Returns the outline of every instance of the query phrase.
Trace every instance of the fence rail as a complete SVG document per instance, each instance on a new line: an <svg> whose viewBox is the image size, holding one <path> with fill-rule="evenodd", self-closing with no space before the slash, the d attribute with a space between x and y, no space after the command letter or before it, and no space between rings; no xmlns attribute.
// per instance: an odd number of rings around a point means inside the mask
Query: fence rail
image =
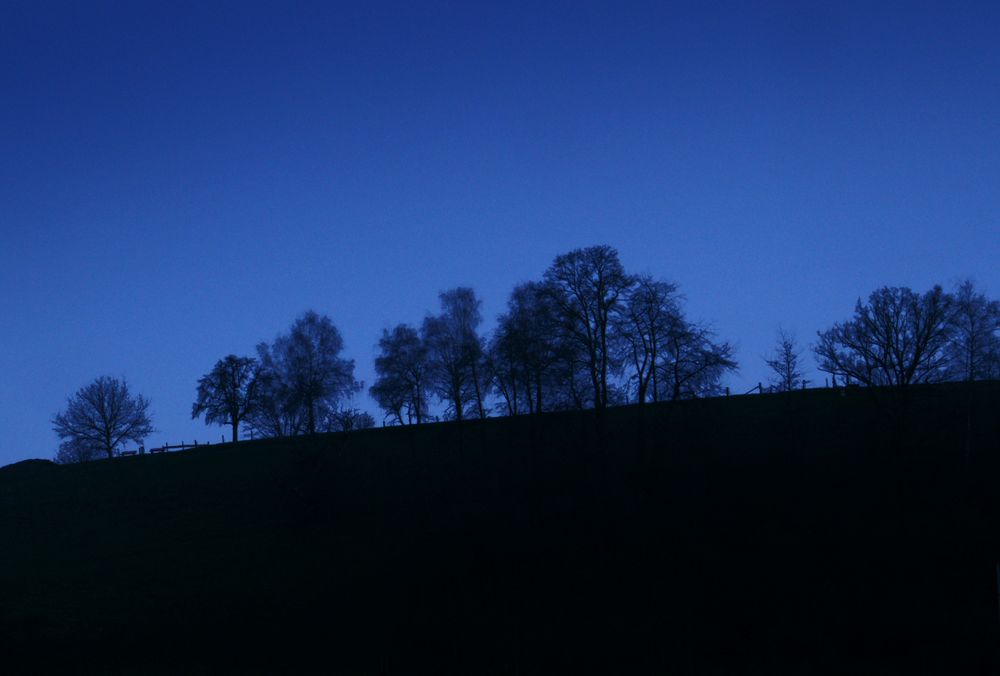
<svg viewBox="0 0 1000 676"><path fill-rule="evenodd" d="M178 444L173 444L165 443L159 446L147 449L141 445L138 449L120 451L120 456L126 457L149 454L155 454L176 451L182 451L212 445L212 442L208 441L200 443L196 440L191 443L187 443L183 441ZM222 435L222 443L225 443L225 437Z"/></svg>

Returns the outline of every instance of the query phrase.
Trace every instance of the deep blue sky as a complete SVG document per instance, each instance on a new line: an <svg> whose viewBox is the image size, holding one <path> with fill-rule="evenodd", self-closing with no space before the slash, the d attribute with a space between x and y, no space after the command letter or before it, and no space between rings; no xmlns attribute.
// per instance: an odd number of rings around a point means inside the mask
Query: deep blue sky
<svg viewBox="0 0 1000 676"><path fill-rule="evenodd" d="M102 373L123 377L152 400L158 432L149 442L218 438L224 431L189 419L196 380L226 353L249 354L310 308L329 315L341 329L359 377L371 383L374 346L382 329L401 321L417 323L447 287L472 285L482 297L489 325L515 283L539 277L557 253L602 242L617 247L627 267L679 282L691 313L740 345L741 372L730 383L741 390L767 377L762 361L780 324L809 344L818 330L849 316L855 300L883 284L927 287L971 277L995 297L1000 291L1000 3L621 3L315 3L48 3L5 1L0 16L0 463L52 455L58 444L49 421L73 391Z"/></svg>

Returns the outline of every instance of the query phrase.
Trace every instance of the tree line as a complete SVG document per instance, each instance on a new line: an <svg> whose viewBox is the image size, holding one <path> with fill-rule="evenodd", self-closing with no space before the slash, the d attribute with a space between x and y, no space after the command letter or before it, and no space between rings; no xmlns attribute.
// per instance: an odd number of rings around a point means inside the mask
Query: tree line
<svg viewBox="0 0 1000 676"><path fill-rule="evenodd" d="M688 319L683 310L683 300L674 284L644 275L628 275L612 246L596 246L558 255L540 280L523 283L514 288L491 336L480 334L481 302L471 288L461 287L440 293L440 312L425 317L419 328L402 323L383 332L375 365L377 379L368 392L384 412L388 424L418 424L429 419L429 403L439 401L445 419L540 413L546 411L589 408L718 394L724 374L737 368L732 344L717 340L709 328Z"/></svg>
<svg viewBox="0 0 1000 676"><path fill-rule="evenodd" d="M376 380L367 391L383 412L383 424L410 425L444 419L455 420L666 401L720 395L724 376L738 369L733 345L686 315L683 296L674 282L626 272L614 247L603 245L574 250L556 257L540 278L514 287L491 335L482 334L481 302L472 288L458 287L439 294L439 311L427 315L418 327L402 323L382 332L375 361ZM938 285L923 294L904 287L884 287L857 301L853 316L818 333L812 348L819 370L828 374L834 383L902 387L919 383L1000 378L1000 303L985 296L968 280L947 293ZM310 311L298 318L287 332L257 346L256 356L226 355L198 380L191 417L230 427L232 441L239 441L241 428L258 437L277 437L374 427L373 416L347 404L364 386L354 378L354 361L342 357L343 338L330 318ZM78 391L52 422L62 442L56 459L68 462L113 455L125 442L139 443L153 431L146 398L129 393L126 382L104 376ZM773 376L769 389L782 392L804 386L801 349L791 334L779 330L773 353L763 357Z"/></svg>

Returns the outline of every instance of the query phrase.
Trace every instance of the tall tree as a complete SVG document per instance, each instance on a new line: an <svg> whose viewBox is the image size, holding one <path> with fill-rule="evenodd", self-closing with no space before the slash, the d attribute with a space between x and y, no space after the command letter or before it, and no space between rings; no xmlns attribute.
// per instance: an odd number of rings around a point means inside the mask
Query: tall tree
<svg viewBox="0 0 1000 676"><path fill-rule="evenodd" d="M258 403L258 391L260 368L258 361L251 357L238 357L234 355L229 355L217 362L211 371L198 380L197 399L192 407L192 419L197 418L204 412L206 424L231 425L232 441L236 443L239 439L239 425L253 413Z"/></svg>
<svg viewBox="0 0 1000 676"><path fill-rule="evenodd" d="M611 349L611 331L612 321L631 285L631 279L625 272L615 249L605 244L576 250L557 256L544 275L545 286L558 318L561 337L578 349L593 391L593 403L596 408L603 409L608 405L609 379L615 364Z"/></svg>
<svg viewBox="0 0 1000 676"><path fill-rule="evenodd" d="M486 417L485 396L485 372L482 341L478 334L478 327L481 322L480 302L471 288L460 287L440 293L441 311L439 315L426 317L422 325L421 336L427 349L432 387L447 407L448 414L459 420L472 413L482 418Z"/></svg>
<svg viewBox="0 0 1000 676"><path fill-rule="evenodd" d="M399 424L422 423L427 419L427 392L429 376L429 366L427 348L416 330L405 324L399 324L390 331L384 330L378 344L379 354L375 360L376 380L369 392L386 414Z"/></svg>
<svg viewBox="0 0 1000 676"><path fill-rule="evenodd" d="M483 340L477 332L482 321L481 312L481 302L476 296L472 288L459 287L440 294L442 317L450 327L452 335L461 343L474 399L475 413L480 418L486 418L486 408L485 401L487 384L485 374Z"/></svg>
<svg viewBox="0 0 1000 676"><path fill-rule="evenodd" d="M853 318L818 333L819 341L814 348L820 370L868 386L886 385L900 387L911 384L940 381L946 378L947 349L951 335L952 300L938 285L922 295L903 287L884 287L873 292L866 303L857 300Z"/></svg>
<svg viewBox="0 0 1000 676"><path fill-rule="evenodd" d="M635 278L625 304L616 321L616 333L622 341L624 352L633 372L631 380L635 382L636 401L641 404L645 403L651 394L654 401L659 400L658 366L663 350L663 344L680 314L676 284L655 280L646 274Z"/></svg>
<svg viewBox="0 0 1000 676"><path fill-rule="evenodd" d="M98 449L110 459L125 442L129 441L139 444L154 431L149 413L150 401L140 395L131 393L125 381L109 377L100 377L68 398L67 408L52 419L53 429L59 437L76 449Z"/></svg>
<svg viewBox="0 0 1000 676"><path fill-rule="evenodd" d="M498 317L496 329L490 343L490 354L494 379L494 389L503 400L508 413L526 412L531 413L540 412L549 405L554 405L558 398L554 391L559 389L554 374L555 366L560 357L556 317L549 295L541 283L529 282L515 286L508 301L507 311Z"/></svg>
<svg viewBox="0 0 1000 676"><path fill-rule="evenodd" d="M494 391L502 400L502 405L506 415L519 415L526 407L525 394L529 387L527 372L520 358L517 334L510 330L509 322L505 327L505 319L502 315L498 327L491 337L486 350L486 361L490 383Z"/></svg>
<svg viewBox="0 0 1000 676"><path fill-rule="evenodd" d="M947 359L950 379L969 381L996 378L1000 378L1000 302L990 299L975 289L973 282L967 280L958 286L953 295L954 303L950 321L952 336L945 349Z"/></svg>
<svg viewBox="0 0 1000 676"><path fill-rule="evenodd" d="M328 317L309 311L295 321L288 334L279 335L270 346L264 342L257 347L261 368L260 405L253 419L254 428L267 435L280 436L303 433L317 433L321 423L337 406L340 400L359 390L362 386L354 378L354 361L340 358L343 342L340 332Z"/></svg>
<svg viewBox="0 0 1000 676"><path fill-rule="evenodd" d="M776 345L771 355L765 358L765 362L774 374L772 381L773 387L779 391L785 392L793 390L802 379L802 374L800 364L801 352L797 346L793 335L779 328Z"/></svg>

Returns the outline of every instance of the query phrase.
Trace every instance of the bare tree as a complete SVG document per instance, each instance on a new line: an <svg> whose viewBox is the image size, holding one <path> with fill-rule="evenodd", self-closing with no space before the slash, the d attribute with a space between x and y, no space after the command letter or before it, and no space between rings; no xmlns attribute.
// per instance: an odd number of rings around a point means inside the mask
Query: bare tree
<svg viewBox="0 0 1000 676"><path fill-rule="evenodd" d="M977 292L972 281L966 281L959 285L953 295L954 305L951 320L952 336L946 348L949 375L950 379L970 381L1000 377L1000 302L988 299L984 294Z"/></svg>
<svg viewBox="0 0 1000 676"><path fill-rule="evenodd" d="M482 321L481 314L481 302L475 295L473 289L466 287L459 287L445 292L440 295L442 311L441 317L450 325L452 334L460 340L465 354L465 361L474 398L475 411L479 418L486 418L486 408L485 401L487 384L484 369L484 355L483 340L478 333L478 328Z"/></svg>
<svg viewBox="0 0 1000 676"><path fill-rule="evenodd" d="M260 383L260 366L255 358L229 355L216 363L211 372L198 379L197 398L192 407L192 419L197 418L204 412L206 424L230 425L232 430L232 442L238 442L239 425L252 414L258 403L258 387Z"/></svg>
<svg viewBox="0 0 1000 676"><path fill-rule="evenodd" d="M738 366L734 358L734 347L728 342L715 342L713 331L703 326L687 321L679 312L672 320L662 343L661 352L662 356L657 367L659 371L659 388L665 398L676 400L684 398L714 396L721 392L721 379L725 373L737 370Z"/></svg>
<svg viewBox="0 0 1000 676"><path fill-rule="evenodd" d="M425 317L420 335L427 348L430 368L430 384L440 399L446 404L448 414L460 421L471 412L481 418L486 416L485 398L486 388L482 341L477 332L478 327L481 322L480 302L470 287L461 287L440 293L442 314Z"/></svg>
<svg viewBox="0 0 1000 676"><path fill-rule="evenodd" d="M369 392L386 414L399 424L422 423L427 419L427 392L429 376L429 366L427 349L415 328L399 323L392 331L384 330L378 344L380 352L375 361L375 369L378 376Z"/></svg>
<svg viewBox="0 0 1000 676"><path fill-rule="evenodd" d="M785 392L793 390L802 380L802 373L800 369L801 352L797 346L794 336L783 329L779 328L776 345L771 356L765 358L765 362L773 372L772 386L778 391Z"/></svg>
<svg viewBox="0 0 1000 676"><path fill-rule="evenodd" d="M939 285L922 295L903 287L884 287L873 292L866 303L857 300L853 318L818 333L819 341L814 350L822 371L868 386L890 386L903 387L911 384L940 381L946 378L947 348L951 334L952 301Z"/></svg>
<svg viewBox="0 0 1000 676"><path fill-rule="evenodd" d="M520 360L520 352L516 333L504 329L508 328L500 324L490 339L485 355L490 385L495 393L502 399L503 409L506 415L518 415L526 409L524 392L529 388L527 372ZM500 321L505 320L502 315Z"/></svg>
<svg viewBox="0 0 1000 676"><path fill-rule="evenodd" d="M139 395L131 395L126 381L108 377L99 377L92 383L82 388L69 398L66 410L52 418L53 429L60 438L70 445L66 450L98 449L110 459L124 443L131 441L139 444L154 431L149 414L150 401Z"/></svg>
<svg viewBox="0 0 1000 676"><path fill-rule="evenodd" d="M339 331L328 317L309 311L296 320L288 334L278 336L271 345L262 342L257 348L262 371L259 389L260 402L250 421L254 429L268 436L284 436L294 434L318 432L322 419L337 408L339 401L359 390L362 385L353 379L354 362L340 357L344 342Z"/></svg>
<svg viewBox="0 0 1000 676"><path fill-rule="evenodd" d="M489 354L491 361L494 391L504 400L504 406L509 414L542 412L543 408L553 406L558 398L559 380L553 376L560 357L556 316L548 294L543 285L535 282L528 282L515 287L509 298L507 311L498 317L496 329L490 342Z"/></svg>
<svg viewBox="0 0 1000 676"><path fill-rule="evenodd" d="M601 245L572 251L557 257L545 273L545 288L556 311L561 337L577 349L593 390L593 405L602 410L608 405L609 379L616 365L612 351L612 321L631 285L631 280L620 263L617 250L609 246Z"/></svg>
<svg viewBox="0 0 1000 676"><path fill-rule="evenodd" d="M664 342L680 313L676 285L668 282L657 281L647 275L635 277L626 303L616 319L615 332L622 342L626 359L633 371L632 379L635 383L636 401L641 404L646 403L651 393L654 401L658 400L658 363L660 359Z"/></svg>

